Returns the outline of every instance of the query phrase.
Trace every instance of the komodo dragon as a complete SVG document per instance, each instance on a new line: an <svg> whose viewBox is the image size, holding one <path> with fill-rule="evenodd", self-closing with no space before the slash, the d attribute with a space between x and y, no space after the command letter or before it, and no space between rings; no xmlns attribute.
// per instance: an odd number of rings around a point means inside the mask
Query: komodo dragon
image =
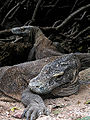
<svg viewBox="0 0 90 120"><path fill-rule="evenodd" d="M23 104L27 107L26 108L23 115L24 117L26 113L27 120L29 120L29 119L30 115L32 117L30 119L33 120L37 118L40 114L48 114L47 109L44 104L43 99L42 99L44 94L44 97L48 96L48 94L52 96L68 96L77 92L78 92L80 85L79 79L78 78L78 74L80 70L90 67L90 53L71 53L71 54L60 56L55 56L42 59L34 61L24 63L12 66L1 67L0 70L0 89L1 93L5 92L4 93L9 95L16 99L20 100L20 97ZM19 96L21 96L21 92L22 93L22 97Z"/></svg>
<svg viewBox="0 0 90 120"><path fill-rule="evenodd" d="M43 97L52 96L68 96L77 92L78 92L81 82L81 80L79 83L78 75L79 71L80 71L89 67L90 67L90 53L73 53L69 54L60 56L54 56L50 57L50 56L46 58L30 62L28 62L12 66L1 67L0 70L0 92L1 92L0 96L2 97L3 94L10 97L11 98L13 98L13 100L20 100L20 97L22 102L24 104L26 108L22 116L22 117L26 116L27 120L29 120L29 118L32 120L36 119L40 114L48 114L48 111L43 101ZM17 29L11 29L14 34L21 34L21 31L23 32L21 29L20 33ZM27 29L25 29L24 34L27 33ZM22 97L19 96L21 96L21 92L22 93ZM20 28L18 29L19 31L20 29Z"/></svg>
<svg viewBox="0 0 90 120"><path fill-rule="evenodd" d="M41 59L46 57L55 56L60 56L63 54L59 52L58 51L56 47L51 40L48 39L38 27L32 26L23 26L21 27L12 28L10 31L15 35L19 35L23 36L21 35L25 36L27 35L31 38L30 42L31 40L33 44L34 42L34 45L30 52L28 56L28 61L33 60L33 58L37 59Z"/></svg>

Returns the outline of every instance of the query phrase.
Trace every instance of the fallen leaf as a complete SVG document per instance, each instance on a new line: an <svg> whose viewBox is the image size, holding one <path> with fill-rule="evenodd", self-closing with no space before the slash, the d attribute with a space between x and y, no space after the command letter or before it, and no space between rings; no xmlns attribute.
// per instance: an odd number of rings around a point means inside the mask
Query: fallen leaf
<svg viewBox="0 0 90 120"><path fill-rule="evenodd" d="M12 110L10 111L14 112L15 110L19 110L21 108L14 107L10 109Z"/></svg>
<svg viewBox="0 0 90 120"><path fill-rule="evenodd" d="M87 103L85 104L90 104L90 100L89 100L85 102Z"/></svg>
<svg viewBox="0 0 90 120"><path fill-rule="evenodd" d="M55 110L51 112L55 115L58 115L60 112L60 110Z"/></svg>

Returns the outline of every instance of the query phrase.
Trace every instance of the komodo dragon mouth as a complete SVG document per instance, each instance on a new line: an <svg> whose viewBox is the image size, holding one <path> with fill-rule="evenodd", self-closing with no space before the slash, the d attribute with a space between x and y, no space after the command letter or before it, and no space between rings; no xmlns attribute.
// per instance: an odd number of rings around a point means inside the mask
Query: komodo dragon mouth
<svg viewBox="0 0 90 120"><path fill-rule="evenodd" d="M58 58L52 62L44 66L41 71L40 74L31 80L30 79L29 88L34 92L40 94L45 94L49 93L54 89L59 86L62 86L69 83L73 83L76 82L79 71L78 70L80 67L80 63L77 57L72 54L68 55L66 55L63 57Z"/></svg>

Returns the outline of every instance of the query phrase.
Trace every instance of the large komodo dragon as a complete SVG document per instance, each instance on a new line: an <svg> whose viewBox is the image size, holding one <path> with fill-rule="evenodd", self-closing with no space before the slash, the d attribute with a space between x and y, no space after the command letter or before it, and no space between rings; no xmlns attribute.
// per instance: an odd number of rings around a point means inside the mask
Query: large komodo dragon
<svg viewBox="0 0 90 120"><path fill-rule="evenodd" d="M10 97L14 99L12 100L20 100L21 92L22 94L21 101L26 107L22 116L26 116L27 120L29 120L29 118L32 120L36 119L40 114L48 114L48 111L46 107L45 106L43 99L44 98L48 96L48 94L52 96L68 96L77 92L78 92L81 82L79 81L78 76L79 71L80 71L89 67L90 67L90 53L73 53L69 54L60 56L55 56L49 57L34 61L24 63L12 66L8 66L2 67L0 69L0 92L1 92L0 96L5 95ZM13 31L14 32L15 28ZM23 90L23 94L22 92Z"/></svg>

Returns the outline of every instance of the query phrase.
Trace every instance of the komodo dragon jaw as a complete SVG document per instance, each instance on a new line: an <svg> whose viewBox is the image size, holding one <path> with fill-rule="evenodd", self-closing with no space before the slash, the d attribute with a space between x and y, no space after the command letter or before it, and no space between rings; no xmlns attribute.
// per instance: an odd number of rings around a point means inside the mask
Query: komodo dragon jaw
<svg viewBox="0 0 90 120"><path fill-rule="evenodd" d="M58 83L54 81L52 81L52 85L51 86L49 82L44 82L44 83L37 80L37 81L35 80L39 78L37 77L33 79L32 79L29 84L29 87L31 90L32 91L39 94L46 94L50 92L51 92L51 90L55 88L57 85L58 87Z"/></svg>
<svg viewBox="0 0 90 120"><path fill-rule="evenodd" d="M80 67L80 63L78 59L79 58L77 58L72 54L68 55L65 55L65 56L61 58L57 58L57 59L50 63L49 63L43 67L40 73L40 74L31 80L30 79L29 88L34 92L40 94L46 94L51 92L51 91L59 86L62 86L67 84L68 83L70 84L75 82L77 81L76 77L77 78L79 72L78 70Z"/></svg>

